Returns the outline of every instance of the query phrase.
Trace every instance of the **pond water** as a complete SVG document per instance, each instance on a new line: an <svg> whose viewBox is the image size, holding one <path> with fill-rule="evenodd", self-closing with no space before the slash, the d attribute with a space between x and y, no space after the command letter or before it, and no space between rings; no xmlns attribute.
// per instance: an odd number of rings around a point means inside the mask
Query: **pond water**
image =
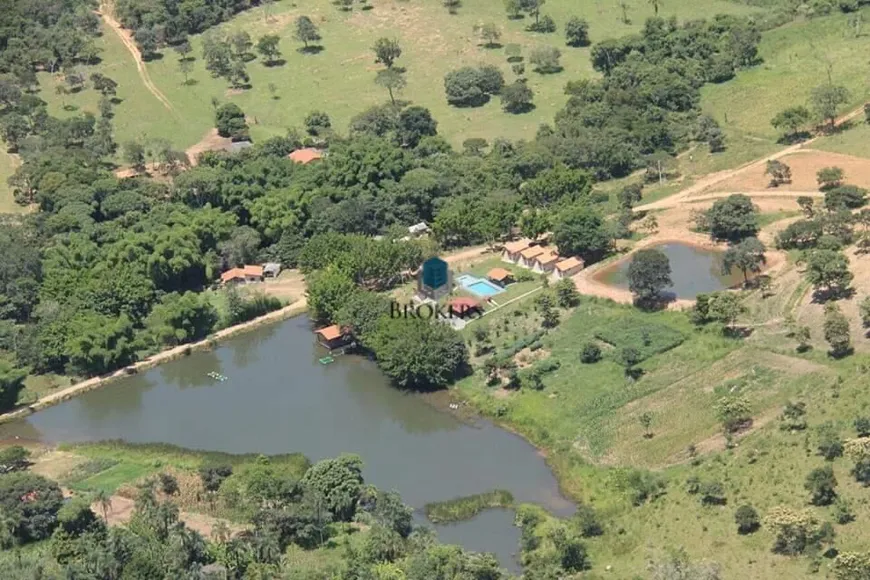
<svg viewBox="0 0 870 580"><path fill-rule="evenodd" d="M650 249L660 250L669 258L673 285L665 290L665 294L677 298L693 299L699 294L721 290L738 285L743 281L742 273L735 269L730 275L722 275L722 267L724 252L705 249L682 243L673 242L651 246ZM628 257L604 268L594 275L594 279L603 283L628 290L628 269L632 258Z"/></svg>
<svg viewBox="0 0 870 580"><path fill-rule="evenodd" d="M239 453L254 452L269 454L301 452L313 460L336 456L343 452L360 453L365 463L365 480L380 487L399 491L406 503L420 511L425 503L474 494L497 488L510 490L518 502L535 502L560 515L569 515L575 507L560 494L555 478L534 448L522 439L483 420L471 426L431 407L421 398L394 389L371 361L360 357L338 356L333 364L321 365L317 360L326 353L315 342L307 317L299 317L229 339L213 351L197 352L42 411L20 421L0 426L0 439L16 435L50 442L117 439L133 442L165 442L189 448ZM463 523L436 527L442 540L474 550L495 552L504 566L517 570L513 555L518 549L519 530L512 525L512 512L494 509ZM229 378L224 382L207 375L212 371Z"/></svg>

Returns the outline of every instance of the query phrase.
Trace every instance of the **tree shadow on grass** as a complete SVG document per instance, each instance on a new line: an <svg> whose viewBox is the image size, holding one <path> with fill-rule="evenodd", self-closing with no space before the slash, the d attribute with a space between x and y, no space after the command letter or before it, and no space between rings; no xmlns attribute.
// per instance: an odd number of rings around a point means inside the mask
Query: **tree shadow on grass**
<svg viewBox="0 0 870 580"><path fill-rule="evenodd" d="M486 49L499 49L503 48L503 44L502 44L498 42L495 42L491 43L485 43L481 45L479 45Z"/></svg>
<svg viewBox="0 0 870 580"><path fill-rule="evenodd" d="M488 103L491 98L489 94L482 94L480 96L462 101L463 102L450 102L451 105L457 108L475 108L480 107Z"/></svg>
<svg viewBox="0 0 870 580"><path fill-rule="evenodd" d="M155 53L142 54L142 60L146 62L150 62L159 61L163 59L164 57L163 53L157 52L153 52Z"/></svg>
<svg viewBox="0 0 870 580"><path fill-rule="evenodd" d="M561 66L545 67L536 67L533 72L543 75L557 74L564 71L564 67L560 65Z"/></svg>
<svg viewBox="0 0 870 580"><path fill-rule="evenodd" d="M283 66L287 63L286 59L280 58L281 59L276 59L272 61L268 61L264 62L264 66L270 68Z"/></svg>
<svg viewBox="0 0 870 580"><path fill-rule="evenodd" d="M661 292L656 296L648 298L635 297L633 300L633 305L642 310L649 312L661 311L667 309L669 305L677 300L677 295L673 292Z"/></svg>
<svg viewBox="0 0 870 580"><path fill-rule="evenodd" d="M818 289L813 292L813 302L823 304L831 300L844 299L852 299L855 295L855 289L850 287L845 289L837 288Z"/></svg>
<svg viewBox="0 0 870 580"><path fill-rule="evenodd" d="M800 131L800 132L793 134L783 136L778 139L776 143L783 145L793 145L805 141L811 137L811 133L807 131Z"/></svg>
<svg viewBox="0 0 870 580"><path fill-rule="evenodd" d="M194 86L198 84L198 80L191 78L189 79L188 79L181 84L184 86Z"/></svg>
<svg viewBox="0 0 870 580"><path fill-rule="evenodd" d="M309 46L304 46L298 49L297 48L297 52L308 55L315 55L321 53L325 48L321 45L311 45Z"/></svg>
<svg viewBox="0 0 870 580"><path fill-rule="evenodd" d="M524 103L524 104L506 109L506 113L507 112L511 114L525 114L533 111L536 109L536 105L533 103Z"/></svg>

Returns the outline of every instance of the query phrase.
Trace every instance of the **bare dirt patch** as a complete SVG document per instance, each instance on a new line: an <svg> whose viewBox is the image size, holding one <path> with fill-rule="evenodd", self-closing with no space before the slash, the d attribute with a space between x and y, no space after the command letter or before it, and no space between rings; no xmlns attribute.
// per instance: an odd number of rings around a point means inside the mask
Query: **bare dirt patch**
<svg viewBox="0 0 870 580"><path fill-rule="evenodd" d="M52 480L59 480L87 460L83 457L67 452L55 450L50 450L35 458L33 465L29 468L32 472Z"/></svg>
<svg viewBox="0 0 870 580"><path fill-rule="evenodd" d="M842 168L845 173L845 182L870 189L870 160L843 154L819 151L810 149L801 149L779 159L792 169L792 182L786 188L797 191L816 191L818 187L816 175L820 169L834 166ZM751 191L768 189L769 177L764 175L766 167L763 163L752 167L717 184L710 190L715 191L737 191L746 190ZM778 191L774 187L768 191Z"/></svg>
<svg viewBox="0 0 870 580"><path fill-rule="evenodd" d="M232 142L229 138L219 137L217 130L213 128L208 131L199 142L188 148L186 152L192 164L195 165L198 161L198 156L202 153L208 151L224 150L230 146Z"/></svg>
<svg viewBox="0 0 870 580"><path fill-rule="evenodd" d="M301 272L297 270L284 270L276 279L267 279L263 284L259 284L254 288L262 290L268 295L275 297L287 303L293 303L304 297L306 289L305 279Z"/></svg>

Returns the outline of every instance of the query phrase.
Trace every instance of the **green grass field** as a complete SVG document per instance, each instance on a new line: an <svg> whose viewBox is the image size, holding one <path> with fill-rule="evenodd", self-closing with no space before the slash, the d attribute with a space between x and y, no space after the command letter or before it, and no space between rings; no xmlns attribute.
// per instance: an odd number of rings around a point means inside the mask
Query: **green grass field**
<svg viewBox="0 0 870 580"><path fill-rule="evenodd" d="M344 132L351 117L370 106L387 102L386 92L373 83L377 68L370 47L379 36L398 37L404 52L397 64L407 69L408 85L400 98L430 108L440 124L439 131L459 146L468 137L531 138L540 123L549 122L566 101L562 89L568 80L592 75L588 48L565 47L563 24L573 14L589 19L592 42L638 31L653 8L644 0L629 0L631 25L623 24L616 8L598 1L551 0L544 9L560 26L556 34L535 34L524 31L529 20L508 21L501 2L467 0L454 16L438 3L410 3L397 0L376 0L369 11L340 12L327 0L317 0L302 7L285 0L274 3L269 22L260 8L243 13L219 28L225 31L246 30L255 39L266 33L280 34L285 66L265 67L259 59L248 63L252 89L232 92L224 79L214 79L203 67L200 38L193 38L195 67L191 77L196 84L184 85L175 52L168 48L161 59L147 64L151 78L178 110L178 118L170 113L141 85L130 55L109 29L99 41L104 62L91 69L103 71L119 82L119 95L125 101L117 107L116 132L119 143L134 138L164 138L182 148L196 143L213 125L211 98L238 103L257 124L251 128L254 139L284 133L288 127L299 125L307 113L318 108L332 115L334 126ZM513 76L502 49L484 49L473 32L474 25L492 21L502 28L502 44L519 43L526 54L537 45L550 44L562 49L564 72L546 76L528 71L529 81L536 94L536 110L525 115L504 114L497 99L478 109L459 109L447 106L442 81L445 73L466 64L492 63L500 66L509 82ZM721 0L675 0L662 6L662 15L690 19L721 13L750 14L754 9ZM299 43L292 39L292 21L301 14L308 14L320 28L324 50L318 55L298 53ZM61 97L53 92L55 80L46 74L41 77L42 97L50 102L53 114L63 112ZM96 111L97 95L89 89L65 98L65 104ZM267 86L274 83L278 98L273 99Z"/></svg>
<svg viewBox="0 0 870 580"><path fill-rule="evenodd" d="M844 438L856 436L850 424L858 414L870 414L870 399L865 388L870 357L860 354L842 361L830 361L821 345L805 354L796 354L794 340L784 339L781 320L796 303L791 296L807 291L805 285L780 282L776 297L762 299L757 292L748 294L746 323L754 330L748 339L727 338L716 328L696 329L681 312L642 313L628 306L586 297L572 313L563 313L561 324L542 339L544 357L557 360L560 368L543 376L544 389L509 391L486 386L480 372L457 385L457 395L542 446L566 491L595 507L607 523L603 537L586 540L596 570L611 565L614 577L628 578L673 547L683 546L693 560L712 559L722 565L724 578L811 578L810 558L786 558L771 553L773 537L765 528L748 537L737 534L733 511L748 502L762 514L781 503L799 509L806 507L808 495L802 486L808 471L825 463L816 453L817 426L831 420ZM833 463L841 495L850 501L857 523L836 526L838 550L864 550L870 538L865 522L870 516L868 492L849 475L852 461L840 458ZM487 317L490 339L498 351L541 328L531 300L523 302ZM749 400L754 422L752 430L737 439L735 448L729 450L714 408L717 400L727 394L741 394ZM666 495L652 502L634 508L620 486L628 468L649 468L668 481ZM636 382L627 378L617 359L618 349L635 341L646 327L652 352L640 365L644 373ZM688 477L721 482L728 500L725 506L706 507L685 489ZM808 429L795 433L779 430L781 408L789 399L806 402ZM579 355L584 343L595 340L603 350L603 360L594 364L581 364ZM812 508L822 522L833 520L833 508ZM666 337L680 332L686 341L672 348ZM646 412L653 416L648 438L640 418ZM697 448L697 459L690 462L689 446ZM473 361L479 369L483 356Z"/></svg>
<svg viewBox="0 0 870 580"><path fill-rule="evenodd" d="M14 199L12 189L8 184L7 180L13 174L19 163L17 157L6 152L4 148L0 148L0 214L5 213L21 213L25 211L24 207L17 204Z"/></svg>
<svg viewBox="0 0 870 580"><path fill-rule="evenodd" d="M155 474L169 467L184 471L195 472L200 466L211 464L228 464L238 468L256 461L258 454L235 454L190 450L167 444L134 444L115 441L106 441L97 443L63 444L61 448L88 459L83 467L70 475L70 480L65 482L75 489L83 491L101 490L112 493L121 485L136 482L149 475ZM301 453L270 456L271 463L284 465L300 478L310 464Z"/></svg>
<svg viewBox="0 0 870 580"><path fill-rule="evenodd" d="M863 103L870 93L866 79L870 76L870 60L864 58L870 48L870 36L866 32L857 38L847 31L847 14L838 14L806 21L797 21L764 34L759 50L764 62L759 66L740 72L735 79L720 85L708 85L702 88L702 105L704 110L718 120L725 128L768 139L775 139L779 136L769 121L781 110L790 106L805 105L813 88L826 82L829 65L832 80L847 87L851 93L851 102L841 109L845 112ZM865 22L870 16L870 7L864 7L862 12Z"/></svg>
<svg viewBox="0 0 870 580"><path fill-rule="evenodd" d="M870 124L863 122L863 117L860 117L848 128L832 135L823 137L814 142L811 147L815 149L867 158L870 158Z"/></svg>

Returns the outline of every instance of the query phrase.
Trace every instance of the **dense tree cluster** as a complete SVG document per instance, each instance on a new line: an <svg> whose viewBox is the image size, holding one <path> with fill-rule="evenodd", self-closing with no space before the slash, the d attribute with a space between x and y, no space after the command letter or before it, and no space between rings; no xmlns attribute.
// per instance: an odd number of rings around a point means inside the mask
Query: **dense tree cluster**
<svg viewBox="0 0 870 580"><path fill-rule="evenodd" d="M89 0L72 0L58 4L37 0L6 3L0 13L0 104L8 105L22 97L13 85L29 90L37 85L36 70L55 72L61 69L65 71L71 70L77 63L88 63L94 61L100 53L93 39L100 34L100 21L92 11L93 5Z"/></svg>
<svg viewBox="0 0 870 580"><path fill-rule="evenodd" d="M209 28L229 19L235 14L258 4L256 0L189 0L178 2L167 0L150 1L138 0L116 0L115 11L122 24L133 31L133 36L144 55L154 54L160 46L180 44L186 40L187 36L203 32Z"/></svg>
<svg viewBox="0 0 870 580"><path fill-rule="evenodd" d="M395 492L384 492L364 483L360 457L344 455L314 463L301 474L265 456L236 470L214 465L202 470L204 488L248 525L243 531L232 533L226 525L216 525L209 539L187 526L179 517L179 507L167 496L166 483L174 479L166 474L141 484L130 521L122 526L107 526L104 520L109 512L97 515L82 497L64 502L58 485L27 472L0 475L0 507L3 511L0 533L4 548L42 540L48 541L13 558L0 558L0 578L74 578L401 578L409 580L506 580L508 576L493 556L467 552L456 546L440 545L431 530L413 524L412 511ZM308 551L334 540L347 546L323 570L281 557L292 544ZM358 522L358 542L347 542L348 523Z"/></svg>
<svg viewBox="0 0 870 580"><path fill-rule="evenodd" d="M707 141L722 134L713 120L701 114L699 109L700 89L705 83L725 81L733 77L737 69L758 63L757 47L761 34L749 20L731 16L716 16L712 20L680 24L674 19L653 18L648 20L640 34L595 44L592 49L592 65L605 76L600 80L571 82L568 87L569 100L565 108L557 114L554 128L537 140L553 150L568 166L588 168L600 177L623 176L644 165L644 157L662 151L671 153L691 140Z"/></svg>

